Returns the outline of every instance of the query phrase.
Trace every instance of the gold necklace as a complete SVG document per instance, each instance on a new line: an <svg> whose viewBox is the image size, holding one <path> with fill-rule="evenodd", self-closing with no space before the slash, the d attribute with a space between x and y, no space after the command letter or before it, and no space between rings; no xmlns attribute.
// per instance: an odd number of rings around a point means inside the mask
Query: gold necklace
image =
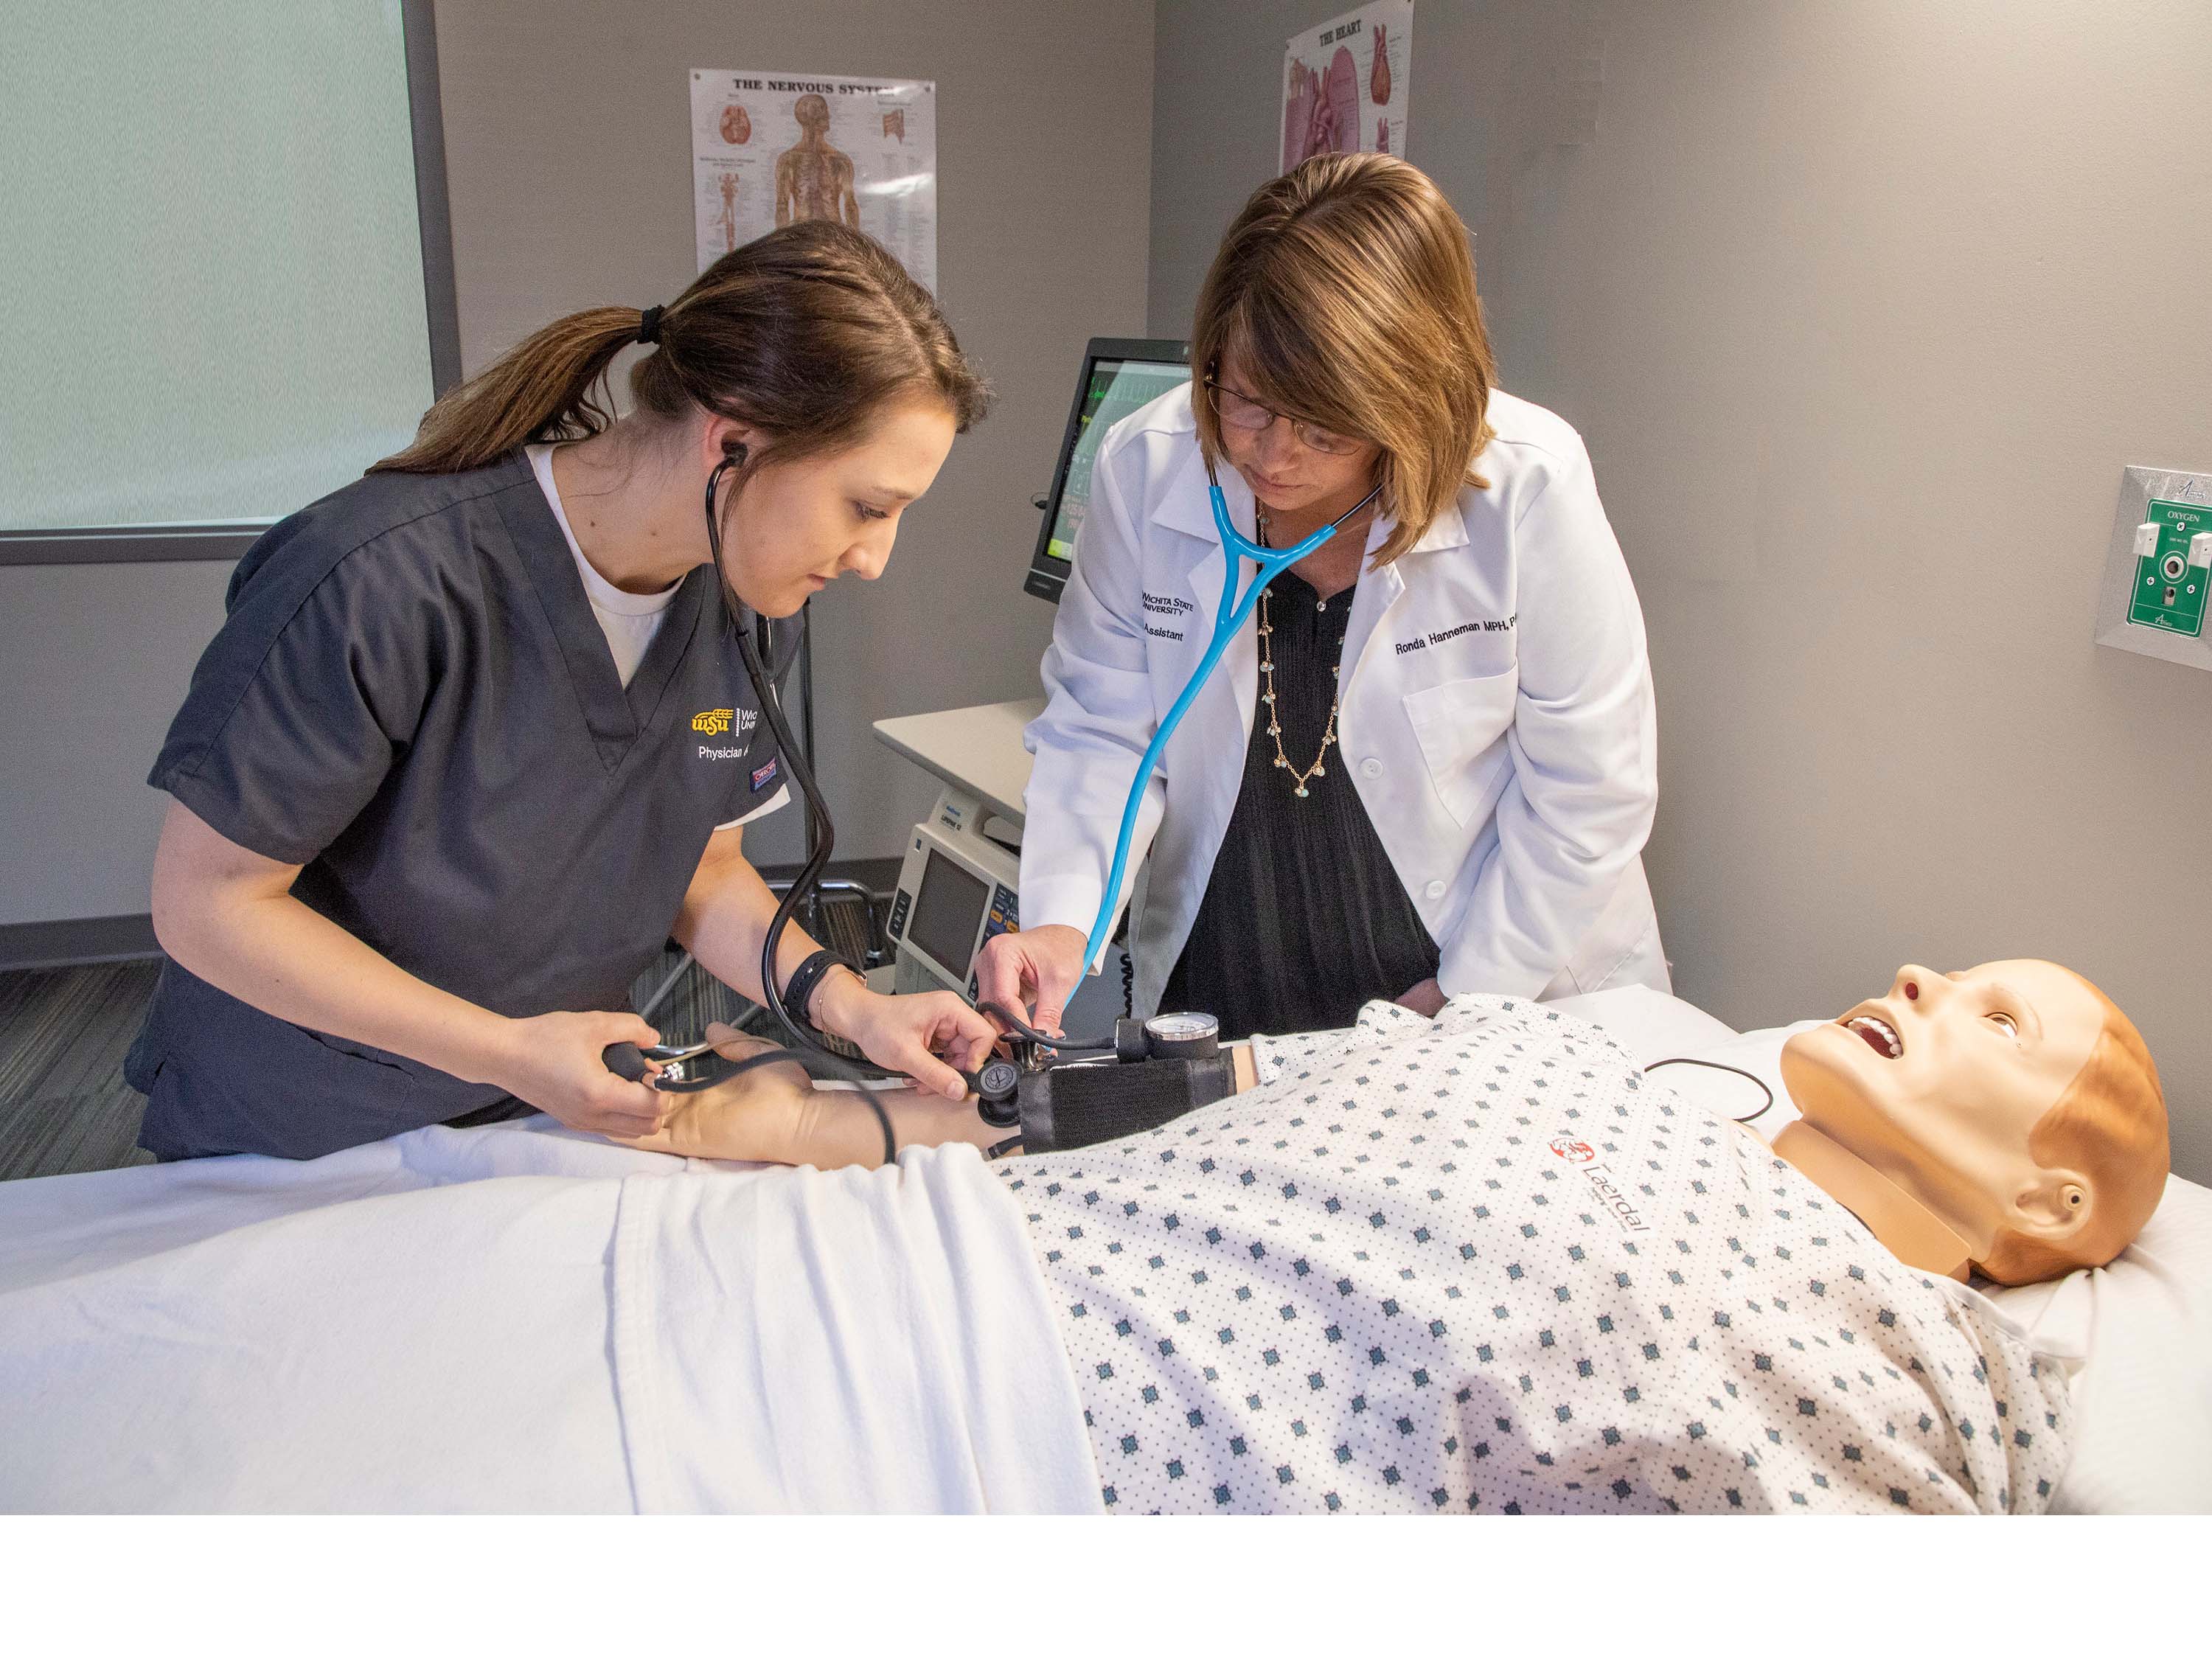
<svg viewBox="0 0 2212 1659"><path fill-rule="evenodd" d="M1283 745L1270 642L1272 633L1268 592L1263 589L1260 597L1258 635L1261 651L1261 665L1265 681L1261 700L1268 713L1268 732L1273 742L1276 768L1291 771L1296 798L1309 798L1310 781L1325 775L1325 757L1335 739L1340 699L1340 664L1332 667L1332 674L1339 680L1319 751L1310 767L1302 769L1291 766ZM1265 514L1256 515L1259 544L1267 547L1267 521ZM1325 610L1327 601L1322 601L1318 608Z"/></svg>

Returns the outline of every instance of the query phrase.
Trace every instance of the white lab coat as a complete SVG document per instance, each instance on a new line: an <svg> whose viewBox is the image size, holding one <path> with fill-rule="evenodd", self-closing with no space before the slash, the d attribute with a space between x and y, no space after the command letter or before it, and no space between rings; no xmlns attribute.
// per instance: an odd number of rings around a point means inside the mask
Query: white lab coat
<svg viewBox="0 0 2212 1659"><path fill-rule="evenodd" d="M1493 392L1488 415L1496 434L1476 465L1488 489L1467 488L1398 561L1360 577L1343 647L1338 751L1401 880L1440 950L1443 990L1549 997L1669 981L1641 859L1656 798L1655 704L1640 609L1577 433L1549 410ZM1136 763L1209 642L1224 573L1187 386L1119 422L1103 444L1042 676L1048 702L1024 735L1036 762L1026 798L1019 902L1023 927L1093 925ZM1138 1010L1151 1012L1184 946L1237 800L1256 702L1256 624L1246 622L1169 744L1141 807L1128 867L1150 853L1132 933ZM1220 476L1232 521L1250 533L1254 501L1241 477L1224 465ZM1260 918L1253 949L1328 950L1328 940L1273 941ZM1394 526L1382 519L1370 531L1370 550Z"/></svg>

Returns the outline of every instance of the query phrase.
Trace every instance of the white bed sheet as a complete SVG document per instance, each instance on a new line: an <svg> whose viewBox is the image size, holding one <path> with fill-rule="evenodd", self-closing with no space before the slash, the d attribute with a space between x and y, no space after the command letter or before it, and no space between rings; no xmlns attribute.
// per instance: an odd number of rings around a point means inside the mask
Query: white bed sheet
<svg viewBox="0 0 2212 1659"><path fill-rule="evenodd" d="M2076 1414L2074 1461L2053 1497L2057 1513L2212 1513L2212 1190L2172 1176L2160 1207L2129 1249L2105 1268L2080 1271L2048 1284L2011 1288L1979 1285L2039 1348L2086 1356L2072 1381ZM1797 1115L1781 1081L1779 1054L1789 1037L1817 1020L1739 1034L1686 1002L1640 986L1559 1000L1554 1006L1599 1024L1643 1064L1669 1055L1695 1057L1736 1066L1761 1079L1774 1093L1775 1105L1748 1126L1768 1139ZM1725 1115L1740 1115L1756 1109L1759 1091L1741 1079L1694 1066L1674 1066L1659 1073L1680 1094Z"/></svg>
<svg viewBox="0 0 2212 1659"><path fill-rule="evenodd" d="M304 1164L243 1158L0 1185L0 1510L1096 1510L1099 1490L1073 1382L1020 1219L971 1147L910 1151L892 1171L744 1170L626 1151L537 1121L467 1131L428 1130Z"/></svg>

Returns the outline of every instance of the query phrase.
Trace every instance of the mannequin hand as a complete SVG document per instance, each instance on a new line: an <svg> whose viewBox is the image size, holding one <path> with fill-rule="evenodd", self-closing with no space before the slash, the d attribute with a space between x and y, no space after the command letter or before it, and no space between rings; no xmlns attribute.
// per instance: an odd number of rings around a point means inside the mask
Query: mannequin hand
<svg viewBox="0 0 2212 1659"><path fill-rule="evenodd" d="M556 1012L509 1022L504 1050L495 1060L490 1080L520 1100L544 1111L574 1129L612 1136L649 1134L658 1130L668 1113L670 1098L641 1083L625 1080L608 1070L601 1054L608 1045L625 1042L647 1047L659 1042L657 1031L633 1012Z"/></svg>
<svg viewBox="0 0 2212 1659"><path fill-rule="evenodd" d="M1418 983L1395 1000L1399 1006L1405 1006L1426 1018L1432 1018L1442 1010L1447 1000L1437 979L1432 977Z"/></svg>
<svg viewBox="0 0 2212 1659"><path fill-rule="evenodd" d="M795 1063L762 1067L694 1094L660 1096L669 1104L665 1121L654 1133L632 1137L610 1135L621 1145L678 1156L757 1162L793 1163L804 1161L817 1132L825 1103L813 1089L805 1069ZM707 1027L706 1036L723 1059L742 1060L772 1046L718 1022Z"/></svg>
<svg viewBox="0 0 2212 1659"><path fill-rule="evenodd" d="M856 975L843 971L826 978L812 1000L817 1024L855 1043L872 1061L915 1079L920 1087L953 1100L963 1099L969 1091L959 1070L974 1071L988 1057L1000 1034L991 1023L949 991L885 996L868 991Z"/></svg>
<svg viewBox="0 0 2212 1659"><path fill-rule="evenodd" d="M863 1097L850 1091L815 1088L800 1066L765 1066L691 1095L673 1096L670 1120L658 1133L619 1142L635 1148L680 1156L813 1166L823 1170L879 1167L884 1157L881 1127ZM964 1095L956 1103L910 1090L872 1091L871 1097L890 1119L899 1148L964 1142L985 1148L1007 1133L984 1122ZM706 1034L724 1058L740 1061L770 1047L717 1023Z"/></svg>
<svg viewBox="0 0 2212 1659"><path fill-rule="evenodd" d="M1084 975L1085 935L1072 927L1050 925L1027 931L1001 934L988 942L975 964L979 1002L994 1002L1025 1017L1036 1029L1054 1035L1061 1034L1066 1004Z"/></svg>

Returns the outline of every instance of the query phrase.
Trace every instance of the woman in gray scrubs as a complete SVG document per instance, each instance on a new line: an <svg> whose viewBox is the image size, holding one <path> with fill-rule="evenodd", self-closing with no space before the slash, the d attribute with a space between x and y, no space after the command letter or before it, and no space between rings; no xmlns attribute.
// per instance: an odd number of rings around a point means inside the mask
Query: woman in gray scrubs
<svg viewBox="0 0 2212 1659"><path fill-rule="evenodd" d="M932 300L877 243L840 226L811 222L777 231L723 258L665 308L599 307L552 323L431 409L414 446L270 530L238 566L226 623L203 658L149 781L173 796L154 869L153 917L168 961L126 1074L149 1098L141 1142L165 1159L245 1151L307 1158L431 1123L475 1122L539 1109L580 1129L634 1137L658 1127L668 1098L605 1069L605 1046L658 1038L627 1006L627 988L673 933L714 975L755 998L775 897L742 854L742 825L785 799L785 763L758 712L718 582L701 503L718 467L725 579L763 617L789 617L831 579L881 574L903 508L924 493L987 395ZM779 982L801 972L805 1017L951 1098L994 1039L991 1025L949 994L882 998L848 971L821 972L817 944L793 927L781 943ZM635 412L612 420L597 395L616 356L635 343L653 348L630 374Z"/></svg>

